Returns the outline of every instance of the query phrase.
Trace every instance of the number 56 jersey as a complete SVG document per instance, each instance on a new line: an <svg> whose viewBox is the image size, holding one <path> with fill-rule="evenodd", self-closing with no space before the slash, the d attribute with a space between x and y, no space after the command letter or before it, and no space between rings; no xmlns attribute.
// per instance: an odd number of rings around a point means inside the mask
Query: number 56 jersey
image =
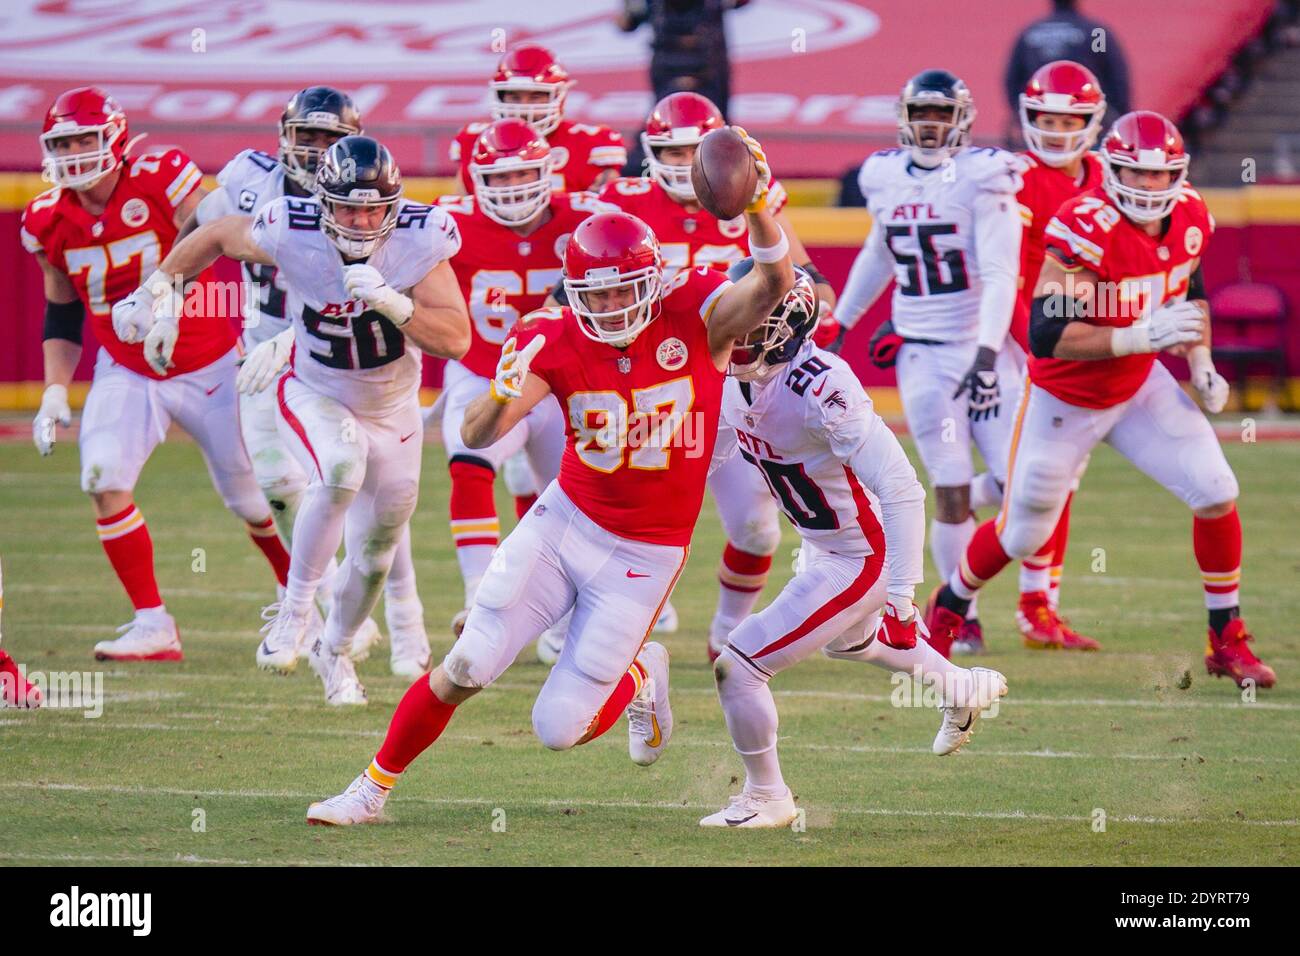
<svg viewBox="0 0 1300 956"><path fill-rule="evenodd" d="M382 418L395 412L418 394L421 365L420 353L407 345L405 335L387 317L348 295L344 282L346 264L336 246L320 230L320 207L315 199L282 196L260 207L252 225L253 240L274 259L287 291L287 310L296 330L291 372L306 385L343 403L359 415ZM454 223L440 209L402 199L398 206L396 228L365 262L377 269L392 289L405 293L460 248L460 234Z"/></svg>

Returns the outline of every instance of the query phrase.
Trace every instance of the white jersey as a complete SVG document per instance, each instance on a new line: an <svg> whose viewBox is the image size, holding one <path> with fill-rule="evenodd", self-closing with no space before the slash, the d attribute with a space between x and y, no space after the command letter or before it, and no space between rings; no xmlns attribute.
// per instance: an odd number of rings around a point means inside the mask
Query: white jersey
<svg viewBox="0 0 1300 956"><path fill-rule="evenodd" d="M349 296L344 284L344 259L333 242L320 231L320 206L314 198L279 197L258 209L252 228L253 240L275 260L287 292L287 310L295 328L295 345L291 364L293 374L310 387L338 400L360 415L386 416L417 396L422 362L419 351L408 345L404 334L389 319ZM398 202L396 228L366 261L381 273L390 287L404 294L461 247L459 231L449 216L438 208L403 199Z"/></svg>
<svg viewBox="0 0 1300 956"><path fill-rule="evenodd" d="M285 170L276 158L262 151L247 149L236 155L217 175L218 188L207 194L200 203L196 212L200 225L231 214L251 215L266 202L284 195ZM275 268L258 263L243 263L247 283L244 297L242 338L247 350L285 330L289 323L286 313L285 289Z"/></svg>
<svg viewBox="0 0 1300 956"><path fill-rule="evenodd" d="M1009 324L1019 266L1019 226L1017 197L1025 162L1007 151L990 147L966 147L956 153L951 162L929 170L913 165L909 149L882 150L868 157L859 171L859 184L874 223L867 244L868 258L891 262L896 283L892 300L891 319L896 332L906 338L945 342L974 340L979 332L981 301L985 276L999 275L1006 287L1005 322ZM999 229L980 234L983 219L998 220ZM882 265L877 274L888 281Z"/></svg>

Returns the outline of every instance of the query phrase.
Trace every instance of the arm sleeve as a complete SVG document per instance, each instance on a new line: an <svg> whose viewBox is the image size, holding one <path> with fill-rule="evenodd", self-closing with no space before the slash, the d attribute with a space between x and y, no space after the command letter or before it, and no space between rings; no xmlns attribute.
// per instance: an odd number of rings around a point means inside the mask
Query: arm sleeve
<svg viewBox="0 0 1300 956"><path fill-rule="evenodd" d="M852 329L885 289L894 275L894 264L892 256L884 243L883 232L877 221L854 262L842 294L837 301L836 316L840 323L847 328Z"/></svg>
<svg viewBox="0 0 1300 956"><path fill-rule="evenodd" d="M57 303L46 300L43 331L43 340L59 339L82 345L82 330L85 312L83 304L79 298L67 303Z"/></svg>
<svg viewBox="0 0 1300 956"><path fill-rule="evenodd" d="M974 206L975 228L975 245L981 280L978 345L999 351L1003 346L1016 304L1021 242L1023 231L1017 199L1013 194L980 190L976 195Z"/></svg>

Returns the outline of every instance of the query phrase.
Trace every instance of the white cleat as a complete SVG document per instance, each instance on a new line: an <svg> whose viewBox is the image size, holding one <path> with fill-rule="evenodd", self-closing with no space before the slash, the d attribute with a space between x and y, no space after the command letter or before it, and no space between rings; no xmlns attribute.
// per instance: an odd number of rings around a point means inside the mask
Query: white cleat
<svg viewBox="0 0 1300 956"><path fill-rule="evenodd" d="M539 637L536 647L537 658L542 663L549 666L556 664L563 650L565 642L565 631L558 625L548 629Z"/></svg>
<svg viewBox="0 0 1300 956"><path fill-rule="evenodd" d="M343 793L310 805L307 812L307 822L312 825L346 826L379 822L389 791L378 786L364 773L356 778Z"/></svg>
<svg viewBox="0 0 1300 956"><path fill-rule="evenodd" d="M677 633L679 626L679 620L677 611L670 601L666 601L653 628L653 633L669 635Z"/></svg>
<svg viewBox="0 0 1300 956"><path fill-rule="evenodd" d="M368 701L364 687L359 680L352 660L345 655L334 653L325 646L325 641L322 636L312 643L309 659L312 668L323 682L326 702L332 706L365 706Z"/></svg>
<svg viewBox="0 0 1300 956"><path fill-rule="evenodd" d="M955 753L970 739L976 728L976 722L983 711L1008 692L1007 681L1001 673L988 668L974 667L970 669L971 680L967 695L968 699L959 701L957 705L941 707L942 723L933 743L933 753L941 756Z"/></svg>
<svg viewBox="0 0 1300 956"><path fill-rule="evenodd" d="M669 697L669 653L663 645L657 642L648 642L636 657L649 674L640 692L629 704L626 711L629 724L629 752L633 762L646 767L657 761L671 738L673 721Z"/></svg>
<svg viewBox="0 0 1300 956"><path fill-rule="evenodd" d="M178 661L183 659L178 630L174 619L164 611L138 613L135 619L116 630L122 636L113 640L98 642L92 649L96 660L136 661Z"/></svg>
<svg viewBox="0 0 1300 956"><path fill-rule="evenodd" d="M371 618L367 618L359 628L354 636L347 656L355 663L359 663L368 659L373 648L382 642L383 635L377 623Z"/></svg>
<svg viewBox="0 0 1300 956"><path fill-rule="evenodd" d="M423 605L416 598L405 602L385 602L385 616L389 634L391 651L390 658L391 672L396 676L412 680L427 672L431 665L431 649L424 623Z"/></svg>
<svg viewBox="0 0 1300 956"><path fill-rule="evenodd" d="M263 607L262 618L266 623L261 628L262 638L256 650L256 662L259 669L271 671L281 674L289 674L296 668L301 644L307 643L308 631L313 628L312 618L320 619L314 608L307 615L293 615L285 610L285 605L279 602ZM314 628L319 636L320 624Z"/></svg>
<svg viewBox="0 0 1300 956"><path fill-rule="evenodd" d="M781 797L769 797L746 791L732 797L727 807L700 820L700 827L735 828L782 828L790 826L799 815L791 793L788 787Z"/></svg>

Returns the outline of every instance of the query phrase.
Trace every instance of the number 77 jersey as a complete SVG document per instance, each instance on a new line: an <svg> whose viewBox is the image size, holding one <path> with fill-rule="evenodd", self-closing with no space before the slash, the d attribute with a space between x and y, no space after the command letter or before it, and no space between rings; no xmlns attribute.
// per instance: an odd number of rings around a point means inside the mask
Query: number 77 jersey
<svg viewBox="0 0 1300 956"><path fill-rule="evenodd" d="M717 431L724 377L710 354L706 323L713 306L731 284L725 274L705 267L678 273L658 302L659 314L625 350L587 337L570 308L541 310L522 319L515 335L520 351L537 335L545 336L545 342L529 369L548 384L565 417L566 441L558 480L560 487L589 519L620 538L681 547L688 545L700 510Z"/></svg>

